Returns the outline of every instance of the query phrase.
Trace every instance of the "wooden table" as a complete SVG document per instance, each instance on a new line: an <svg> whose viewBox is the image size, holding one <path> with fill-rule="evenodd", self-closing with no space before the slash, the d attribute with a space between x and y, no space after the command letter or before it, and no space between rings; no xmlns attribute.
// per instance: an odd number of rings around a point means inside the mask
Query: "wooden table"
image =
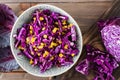
<svg viewBox="0 0 120 80"><path fill-rule="evenodd" d="M10 6L16 14L18 16L25 10L30 7L37 4L43 4L43 3L47 4L51 4L61 8L67 12L76 20L79 25L82 32L82 35L84 35L90 28L98 19L112 4L113 2L113 0L0 0L0 2L4 3ZM82 75L74 70L74 67L67 72L59 76L58 76L51 78L39 78L28 74L20 68L20 69L12 71L14 72L4 73L0 73L0 80L92 80L93 76L91 73L90 75L86 77ZM81 61L83 57L82 57L78 60ZM97 47L102 47L98 45L97 45ZM89 37L88 35L86 38ZM84 53L83 51L82 56ZM118 80L120 80L119 77ZM98 42L94 43L95 44Z"/></svg>

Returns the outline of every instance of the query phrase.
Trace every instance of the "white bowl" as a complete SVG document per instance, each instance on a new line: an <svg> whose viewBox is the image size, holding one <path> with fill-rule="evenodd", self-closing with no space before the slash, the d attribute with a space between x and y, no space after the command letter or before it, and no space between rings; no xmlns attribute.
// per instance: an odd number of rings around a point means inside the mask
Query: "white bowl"
<svg viewBox="0 0 120 80"><path fill-rule="evenodd" d="M13 55L15 58L17 62L20 66L22 69L31 74L35 76L44 77L49 77L59 75L67 71L76 63L79 58L81 54L82 48L82 38L81 31L77 23L76 22L68 13L61 9L55 6L46 4L41 4L34 6L28 9L21 14L16 21L12 29L11 35L10 38L10 44ZM35 66L36 67L32 67L29 63L28 59L24 56L22 55L20 55L16 54L20 52L20 51L14 47L15 38L14 40L13 35L14 34L16 34L18 28L21 28L24 23L28 22L31 18L32 13L37 9L50 9L52 11L58 12L69 17L69 22L74 24L76 26L77 36L77 46L79 50L79 54L73 58L74 63L70 65L61 67L57 68L59 67L52 67L52 68L48 70L43 73L41 73L39 67Z"/></svg>

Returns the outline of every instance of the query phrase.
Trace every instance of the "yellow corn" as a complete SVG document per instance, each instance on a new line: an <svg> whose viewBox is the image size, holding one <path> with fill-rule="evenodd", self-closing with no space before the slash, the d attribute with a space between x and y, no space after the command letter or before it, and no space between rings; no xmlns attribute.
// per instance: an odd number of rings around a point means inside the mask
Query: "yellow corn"
<svg viewBox="0 0 120 80"><path fill-rule="evenodd" d="M62 24L65 25L66 24L66 20L63 20Z"/></svg>
<svg viewBox="0 0 120 80"><path fill-rule="evenodd" d="M61 53L59 55L59 57L63 58L61 57L65 56Z"/></svg>
<svg viewBox="0 0 120 80"><path fill-rule="evenodd" d="M58 43L61 44L63 42L60 40L58 40Z"/></svg>
<svg viewBox="0 0 120 80"><path fill-rule="evenodd" d="M53 48L52 44L51 46L50 44L49 48Z"/></svg>
<svg viewBox="0 0 120 80"><path fill-rule="evenodd" d="M31 43L34 43L36 39L37 38L33 37L31 39Z"/></svg>
<svg viewBox="0 0 120 80"><path fill-rule="evenodd" d="M60 35L61 35L61 32L57 33Z"/></svg>
<svg viewBox="0 0 120 80"><path fill-rule="evenodd" d="M36 21L36 18L34 16L33 20Z"/></svg>
<svg viewBox="0 0 120 80"><path fill-rule="evenodd" d="M31 43L31 44L35 42L36 38L34 37L31 38L29 37L26 38L26 42L27 44Z"/></svg>
<svg viewBox="0 0 120 80"><path fill-rule="evenodd" d="M46 52L44 53L48 55L50 53L48 51L44 51Z"/></svg>
<svg viewBox="0 0 120 80"><path fill-rule="evenodd" d="M45 53L44 55L43 53L43 57L46 57Z"/></svg>
<svg viewBox="0 0 120 80"><path fill-rule="evenodd" d="M67 26L63 26L63 28L67 28Z"/></svg>
<svg viewBox="0 0 120 80"><path fill-rule="evenodd" d="M64 49L68 49L68 46L67 43L64 47Z"/></svg>
<svg viewBox="0 0 120 80"><path fill-rule="evenodd" d="M43 24L46 25L46 23Z"/></svg>
<svg viewBox="0 0 120 80"><path fill-rule="evenodd" d="M52 42L51 43L49 47L49 48L53 48L53 46L57 46L59 44Z"/></svg>
<svg viewBox="0 0 120 80"><path fill-rule="evenodd" d="M46 40L47 36L47 35L43 35L43 36Z"/></svg>
<svg viewBox="0 0 120 80"><path fill-rule="evenodd" d="M58 22L55 22L56 25L58 25Z"/></svg>
<svg viewBox="0 0 120 80"><path fill-rule="evenodd" d="M43 20L45 19L42 17L39 18L41 22Z"/></svg>
<svg viewBox="0 0 120 80"><path fill-rule="evenodd" d="M46 44L44 43L40 43L40 45L44 46Z"/></svg>
<svg viewBox="0 0 120 80"><path fill-rule="evenodd" d="M55 28L51 31L54 33L56 33L56 32L58 29L59 28Z"/></svg>
<svg viewBox="0 0 120 80"><path fill-rule="evenodd" d="M29 44L30 40L30 38L28 36L26 39L26 43Z"/></svg>
<svg viewBox="0 0 120 80"><path fill-rule="evenodd" d="M39 43L41 44L37 47L40 49L42 49L45 45L45 43Z"/></svg>
<svg viewBox="0 0 120 80"><path fill-rule="evenodd" d="M33 50L38 51L38 49L36 48Z"/></svg>
<svg viewBox="0 0 120 80"><path fill-rule="evenodd" d="M69 23L68 28L70 28L74 25L72 24L70 24Z"/></svg>
<svg viewBox="0 0 120 80"><path fill-rule="evenodd" d="M75 55L76 54L72 53L71 56L74 57Z"/></svg>
<svg viewBox="0 0 120 80"><path fill-rule="evenodd" d="M33 64L33 60L31 58L29 62L31 64Z"/></svg>
<svg viewBox="0 0 120 80"><path fill-rule="evenodd" d="M30 24L30 34L34 33L33 32L33 28Z"/></svg>
<svg viewBox="0 0 120 80"><path fill-rule="evenodd" d="M30 30L33 30L33 28L30 24Z"/></svg>
<svg viewBox="0 0 120 80"><path fill-rule="evenodd" d="M32 32L34 31L30 30L30 34L34 33Z"/></svg>
<svg viewBox="0 0 120 80"><path fill-rule="evenodd" d="M50 56L50 60L53 60L54 59L53 55L51 58Z"/></svg>
<svg viewBox="0 0 120 80"><path fill-rule="evenodd" d="M40 53L36 54L39 56L40 56Z"/></svg>
<svg viewBox="0 0 120 80"><path fill-rule="evenodd" d="M47 57L49 54L48 50L47 52L46 50L43 55L43 57Z"/></svg>
<svg viewBox="0 0 120 80"><path fill-rule="evenodd" d="M31 55L34 55L34 52L31 52Z"/></svg>
<svg viewBox="0 0 120 80"><path fill-rule="evenodd" d="M42 30L45 30L45 27L43 27Z"/></svg>
<svg viewBox="0 0 120 80"><path fill-rule="evenodd" d="M17 48L23 50L25 49L21 46L20 46Z"/></svg>
<svg viewBox="0 0 120 80"><path fill-rule="evenodd" d="M57 43L52 43L53 46L57 46Z"/></svg>
<svg viewBox="0 0 120 80"><path fill-rule="evenodd" d="M45 46L41 45L37 47L39 48L40 49L41 49Z"/></svg>

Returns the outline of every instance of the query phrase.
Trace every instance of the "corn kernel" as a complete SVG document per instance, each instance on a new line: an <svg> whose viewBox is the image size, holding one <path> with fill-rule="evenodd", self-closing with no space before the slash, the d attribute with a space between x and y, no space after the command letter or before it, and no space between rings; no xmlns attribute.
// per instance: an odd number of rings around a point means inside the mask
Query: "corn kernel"
<svg viewBox="0 0 120 80"><path fill-rule="evenodd" d="M58 40L58 43L61 44L63 42L60 40Z"/></svg>
<svg viewBox="0 0 120 80"><path fill-rule="evenodd" d="M62 32L62 36L63 35L66 33Z"/></svg>
<svg viewBox="0 0 120 80"><path fill-rule="evenodd" d="M57 44L53 42L52 41L51 45L56 46L57 46Z"/></svg>
<svg viewBox="0 0 120 80"><path fill-rule="evenodd" d="M43 57L47 57L49 54L48 50L47 52L46 50L43 55Z"/></svg>
<svg viewBox="0 0 120 80"><path fill-rule="evenodd" d="M40 53L36 54L39 56L40 56Z"/></svg>
<svg viewBox="0 0 120 80"><path fill-rule="evenodd" d="M39 48L40 49L41 49L45 46L41 45L37 47Z"/></svg>
<svg viewBox="0 0 120 80"><path fill-rule="evenodd" d="M39 43L41 44L37 47L40 49L42 49L45 45L45 43Z"/></svg>
<svg viewBox="0 0 120 80"><path fill-rule="evenodd" d="M26 40L27 45L30 41L30 38L28 36L26 39Z"/></svg>
<svg viewBox="0 0 120 80"><path fill-rule="evenodd" d="M76 54L72 53L71 56L74 57L75 55Z"/></svg>
<svg viewBox="0 0 120 80"><path fill-rule="evenodd" d="M31 64L33 64L33 60L31 58L29 62Z"/></svg>
<svg viewBox="0 0 120 80"><path fill-rule="evenodd" d="M51 46L50 44L49 48L53 48L52 44Z"/></svg>
<svg viewBox="0 0 120 80"><path fill-rule="evenodd" d="M61 32L58 32L59 35L61 35Z"/></svg>
<svg viewBox="0 0 120 80"><path fill-rule="evenodd" d="M33 28L30 24L30 30L33 30Z"/></svg>
<svg viewBox="0 0 120 80"><path fill-rule="evenodd" d="M72 24L70 24L69 23L68 28L70 28L74 25Z"/></svg>
<svg viewBox="0 0 120 80"><path fill-rule="evenodd" d="M25 49L21 46L18 46L18 49L24 50Z"/></svg>
<svg viewBox="0 0 120 80"><path fill-rule="evenodd" d="M30 30L30 34L34 33L32 32L34 31Z"/></svg>
<svg viewBox="0 0 120 80"><path fill-rule="evenodd" d="M42 17L39 18L41 22L43 20L45 19Z"/></svg>
<svg viewBox="0 0 120 80"><path fill-rule="evenodd" d="M41 47L42 46L46 45L44 43L40 43Z"/></svg>
<svg viewBox="0 0 120 80"><path fill-rule="evenodd" d="M46 25L46 23L43 24Z"/></svg>
<svg viewBox="0 0 120 80"><path fill-rule="evenodd" d="M56 25L58 25L58 22L55 22Z"/></svg>
<svg viewBox="0 0 120 80"><path fill-rule="evenodd" d="M57 46L57 43L53 43L53 46Z"/></svg>
<svg viewBox="0 0 120 80"><path fill-rule="evenodd" d="M63 20L62 24L65 25L66 24L66 20Z"/></svg>
<svg viewBox="0 0 120 80"><path fill-rule="evenodd" d="M33 50L38 51L38 49L36 48Z"/></svg>
<svg viewBox="0 0 120 80"><path fill-rule="evenodd" d="M30 34L34 33L33 32L33 28L30 24Z"/></svg>
<svg viewBox="0 0 120 80"><path fill-rule="evenodd" d="M47 35L43 35L43 36L46 40L47 36Z"/></svg>
<svg viewBox="0 0 120 80"><path fill-rule="evenodd" d="M42 30L45 30L47 28L43 27Z"/></svg>
<svg viewBox="0 0 120 80"><path fill-rule="evenodd" d="M44 53L48 55L50 53L48 51L44 51L46 52Z"/></svg>
<svg viewBox="0 0 120 80"><path fill-rule="evenodd" d="M59 44L52 42L51 43L49 47L49 48L53 48L53 46L57 46Z"/></svg>
<svg viewBox="0 0 120 80"><path fill-rule="evenodd" d="M51 31L54 33L56 33L56 32L58 29L59 28L55 28Z"/></svg>
<svg viewBox="0 0 120 80"><path fill-rule="evenodd" d="M68 46L67 43L64 47L64 49L68 49Z"/></svg>
<svg viewBox="0 0 120 80"><path fill-rule="evenodd" d="M36 21L36 18L34 16L33 20Z"/></svg>
<svg viewBox="0 0 120 80"><path fill-rule="evenodd" d="M64 28L67 28L67 26L64 26Z"/></svg>
<svg viewBox="0 0 120 80"><path fill-rule="evenodd" d="M53 55L51 58L50 56L50 60L53 60L54 59Z"/></svg>
<svg viewBox="0 0 120 80"><path fill-rule="evenodd" d="M59 55L59 57L63 58L61 57L65 56L61 53Z"/></svg>
<svg viewBox="0 0 120 80"><path fill-rule="evenodd" d="M31 55L34 55L34 52L31 52Z"/></svg>
<svg viewBox="0 0 120 80"><path fill-rule="evenodd" d="M43 53L43 57L46 57L45 53L44 55Z"/></svg>
<svg viewBox="0 0 120 80"><path fill-rule="evenodd" d="M34 43L36 39L37 38L33 37L31 39L31 43Z"/></svg>

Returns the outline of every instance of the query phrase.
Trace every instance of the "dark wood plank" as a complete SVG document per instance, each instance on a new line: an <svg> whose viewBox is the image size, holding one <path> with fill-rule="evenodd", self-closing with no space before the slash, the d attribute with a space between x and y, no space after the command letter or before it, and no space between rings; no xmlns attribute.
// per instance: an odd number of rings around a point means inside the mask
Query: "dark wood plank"
<svg viewBox="0 0 120 80"><path fill-rule="evenodd" d="M0 80L50 80L50 78L46 77L47 78L38 77L31 75L27 73L2 73L1 77L3 78L0 78Z"/></svg>

